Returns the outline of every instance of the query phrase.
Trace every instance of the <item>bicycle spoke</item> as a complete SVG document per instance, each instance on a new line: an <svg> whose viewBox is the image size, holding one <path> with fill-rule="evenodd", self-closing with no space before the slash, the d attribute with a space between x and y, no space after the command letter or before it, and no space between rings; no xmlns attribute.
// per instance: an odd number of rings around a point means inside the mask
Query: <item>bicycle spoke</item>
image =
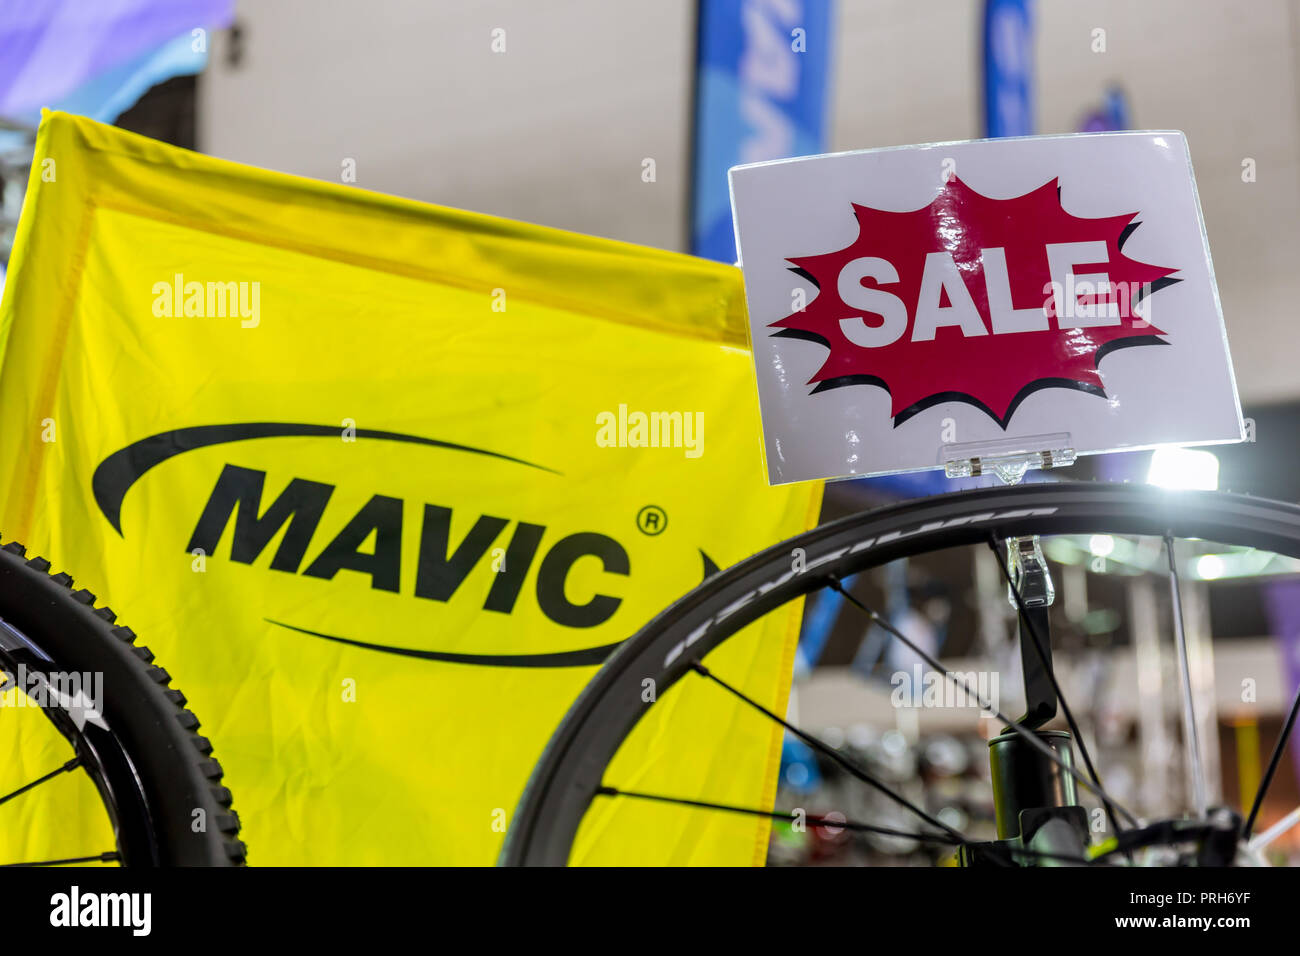
<svg viewBox="0 0 1300 956"><path fill-rule="evenodd" d="M1078 784L1096 795L1099 799L1112 805L1134 826L1138 825L1137 818L1105 792L1101 785L1086 778L1048 746L1034 733L996 708L976 691L920 648L889 622L844 589L836 577L829 577L830 586L841 593L847 600L919 656L936 671L943 674L972 699L976 700L981 708L993 714L1016 732L1030 744L1072 776Z"/></svg>
<svg viewBox="0 0 1300 956"><path fill-rule="evenodd" d="M894 791L825 742L795 726L718 677L698 661L691 661L691 667L699 675L713 681L738 698L779 724L834 761L857 779L873 787L895 802L911 811L927 822L943 831L961 843L970 842L962 833L939 820Z"/></svg>
<svg viewBox="0 0 1300 956"><path fill-rule="evenodd" d="M595 793L600 796L616 796L754 816L767 817L774 820L796 822L800 819L795 812L769 811L764 810L670 796L623 790L602 784ZM946 835L904 831L882 826L849 821L839 821L816 815L805 815L804 821L812 826L835 827L856 832L865 832L910 839L922 842L931 842L954 846L961 845L961 841L956 837Z"/></svg>
<svg viewBox="0 0 1300 956"><path fill-rule="evenodd" d="M602 784L596 791L596 796L622 797L753 816L766 817L777 821L796 822L800 819L794 812L772 811L649 793L623 790ZM933 843L954 848L972 844L968 841L945 835L905 831L887 827L848 820L836 820L817 815L805 815L803 821L810 825L828 828L838 828L854 832L863 832ZM1093 861L1086 858L1022 848L1007 848L1007 854L1093 866Z"/></svg>
<svg viewBox="0 0 1300 956"><path fill-rule="evenodd" d="M1194 806L1197 818L1203 818L1207 815L1208 802L1201 758L1199 735L1196 724L1193 695L1180 592L1180 584L1174 552L1172 536L1165 536L1164 542L1168 560L1176 651L1182 686L1183 700L1182 712L1185 754L1188 774L1192 777Z"/></svg>
<svg viewBox="0 0 1300 956"><path fill-rule="evenodd" d="M1285 751L1287 741L1300 711L1300 687L1298 687L1283 729L1271 755L1268 767L1262 780L1243 830L1243 839L1249 840L1267 791Z"/></svg>
<svg viewBox="0 0 1300 956"><path fill-rule="evenodd" d="M1249 841L1248 848L1253 851L1260 851L1300 823L1300 807L1297 807L1275 824L1263 833Z"/></svg>
<svg viewBox="0 0 1300 956"><path fill-rule="evenodd" d="M80 757L74 757L59 768L7 794L0 798L0 805L36 787L78 767L81 762Z"/></svg>
<svg viewBox="0 0 1300 956"><path fill-rule="evenodd" d="M1015 601L1018 615L1028 632L1035 652L1051 684L1071 732L1077 742L1082 760L1092 780L1098 787L1098 793L1111 826L1118 833L1121 829L1109 799L1102 795L1100 779L1091 760L1085 741L1051 666L1047 660L1043 641L1026 610L1022 596L1011 575L1002 557L996 537L990 536L988 544L996 559Z"/></svg>
<svg viewBox="0 0 1300 956"><path fill-rule="evenodd" d="M5 864L0 864L2 868L21 867L55 866L94 862L120 862L120 855L115 851L108 851L97 855L72 858Z"/></svg>

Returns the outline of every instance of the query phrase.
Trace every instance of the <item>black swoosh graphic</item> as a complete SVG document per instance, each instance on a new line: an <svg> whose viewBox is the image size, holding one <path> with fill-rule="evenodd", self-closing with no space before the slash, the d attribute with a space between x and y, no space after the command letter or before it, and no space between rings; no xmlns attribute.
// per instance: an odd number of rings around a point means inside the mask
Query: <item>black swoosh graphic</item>
<svg viewBox="0 0 1300 956"><path fill-rule="evenodd" d="M159 433L137 441L109 455L97 466L92 479L92 491L100 510L118 534L122 535L120 512L125 495L132 485L156 465L185 452L225 443L265 438L292 437L328 437L339 440L343 431L337 426L276 422L252 422L188 427ZM464 452L503 460L558 475L559 471L518 458L485 449L397 432L358 428L354 434L359 438L401 442Z"/></svg>
<svg viewBox="0 0 1300 956"><path fill-rule="evenodd" d="M427 660L488 666L553 668L599 665L624 642L562 652L514 655L483 655L430 651L371 643L329 634L285 623L264 617L265 622L289 630L359 648ZM704 566L704 580L718 572L718 565L700 548Z"/></svg>
<svg viewBox="0 0 1300 956"><path fill-rule="evenodd" d="M560 667L593 666L601 664L622 642L571 651L539 654L504 655L481 655L421 650L369 643L316 631L265 618L265 622L297 632L356 647L421 659L486 666L525 667Z"/></svg>
<svg viewBox="0 0 1300 956"><path fill-rule="evenodd" d="M703 549L698 549L703 561L703 580L706 580L715 574L719 572L720 568L718 566Z"/></svg>

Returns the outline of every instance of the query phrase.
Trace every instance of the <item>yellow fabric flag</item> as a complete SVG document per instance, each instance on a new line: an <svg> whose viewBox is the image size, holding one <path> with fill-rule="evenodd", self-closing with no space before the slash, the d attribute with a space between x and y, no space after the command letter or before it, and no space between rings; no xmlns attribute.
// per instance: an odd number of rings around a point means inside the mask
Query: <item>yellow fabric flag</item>
<svg viewBox="0 0 1300 956"><path fill-rule="evenodd" d="M94 589L149 644L190 700L225 767L253 864L492 864L522 788L551 732L608 652L708 573L812 525L820 508L820 485L768 487L763 476L758 414L738 270L690 257L442 208L231 164L64 114L45 114L0 315L0 506L5 531ZM781 729L708 684L687 682L667 692L616 758L640 788L751 806L772 803ZM575 849L573 862L762 863L766 820L607 800ZM800 609L792 605L718 651L710 665L768 707L784 712ZM55 821L29 808L22 850L45 850ZM37 767L32 737L0 745L0 757Z"/></svg>

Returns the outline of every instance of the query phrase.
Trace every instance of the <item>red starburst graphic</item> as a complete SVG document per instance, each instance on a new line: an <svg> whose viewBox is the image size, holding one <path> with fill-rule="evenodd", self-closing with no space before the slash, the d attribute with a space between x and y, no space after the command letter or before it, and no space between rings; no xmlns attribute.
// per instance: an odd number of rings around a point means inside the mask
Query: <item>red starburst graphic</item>
<svg viewBox="0 0 1300 956"><path fill-rule="evenodd" d="M1098 364L1107 352L1126 345L1166 344L1149 318L1152 292L1180 280L1168 277L1177 270L1139 262L1124 255L1121 247L1139 225L1136 212L1094 219L1074 217L1062 208L1056 178L1023 196L1002 200L985 197L953 177L928 206L911 212L890 212L852 204L860 233L850 245L837 251L787 260L819 290L805 308L771 324L777 335L814 340L830 349L823 365L809 381L814 393L845 385L868 384L888 389L895 427L921 410L943 401L962 401L982 409L1005 429L1022 399L1041 387L1070 387L1105 397Z"/></svg>

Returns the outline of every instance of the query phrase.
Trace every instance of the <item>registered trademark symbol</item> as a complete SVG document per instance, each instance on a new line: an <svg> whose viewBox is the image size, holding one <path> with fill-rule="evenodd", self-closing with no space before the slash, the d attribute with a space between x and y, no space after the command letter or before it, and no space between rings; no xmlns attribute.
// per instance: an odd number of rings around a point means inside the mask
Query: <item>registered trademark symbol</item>
<svg viewBox="0 0 1300 956"><path fill-rule="evenodd" d="M645 535L656 536L666 530L668 519L665 511L657 505L647 505L638 512L637 519L637 526Z"/></svg>

